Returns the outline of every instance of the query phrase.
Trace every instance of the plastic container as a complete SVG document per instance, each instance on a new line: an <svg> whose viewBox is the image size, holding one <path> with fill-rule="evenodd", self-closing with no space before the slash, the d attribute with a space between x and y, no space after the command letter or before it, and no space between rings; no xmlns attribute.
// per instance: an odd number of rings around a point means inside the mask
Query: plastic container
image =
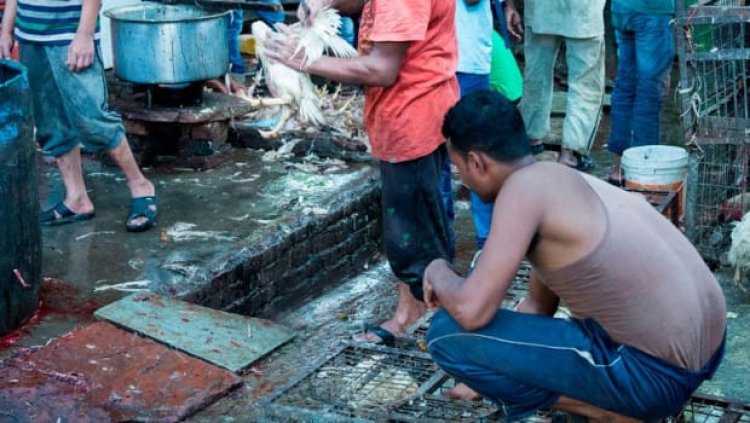
<svg viewBox="0 0 750 423"><path fill-rule="evenodd" d="M625 178L625 188L629 190L654 191L677 191L678 205L678 210L680 221L684 221L685 184L688 168L689 157L687 152L684 148L673 146L652 145L629 148L623 152L621 163Z"/></svg>
<svg viewBox="0 0 750 423"><path fill-rule="evenodd" d="M17 62L0 59L0 199L0 293L0 336L10 333L31 318L38 308L41 277L41 231L39 221L39 209L36 152L33 137L33 125L26 67Z"/></svg>

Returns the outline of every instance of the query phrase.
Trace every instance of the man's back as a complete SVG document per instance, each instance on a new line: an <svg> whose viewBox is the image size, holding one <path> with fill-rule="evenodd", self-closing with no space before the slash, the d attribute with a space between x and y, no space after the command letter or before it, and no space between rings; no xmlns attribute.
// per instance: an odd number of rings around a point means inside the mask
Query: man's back
<svg viewBox="0 0 750 423"><path fill-rule="evenodd" d="M595 319L615 341L629 345L684 368L697 370L706 363L722 340L725 326L725 307L723 295L712 274L687 239L638 194L627 193L588 176L584 176L563 167L549 164L536 164L537 170L548 180L555 180L555 190L547 205L552 212L545 217L539 230L540 243L529 255L544 284L563 300L576 317ZM560 257L554 244L565 245L569 253L566 263L550 259L551 254ZM566 221L568 215L584 215L587 221Z"/></svg>

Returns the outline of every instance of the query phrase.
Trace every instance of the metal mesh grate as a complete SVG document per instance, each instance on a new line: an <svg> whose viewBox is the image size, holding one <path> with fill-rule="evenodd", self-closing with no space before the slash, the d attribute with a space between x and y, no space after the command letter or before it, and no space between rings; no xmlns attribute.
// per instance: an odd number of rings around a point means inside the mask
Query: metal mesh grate
<svg viewBox="0 0 750 423"><path fill-rule="evenodd" d="M383 420L399 404L421 395L444 379L444 374L432 361L428 354L376 346L348 344L314 368L300 379L281 390L267 401L266 417L269 422L287 415L314 415L322 419L317 421Z"/></svg>
<svg viewBox="0 0 750 423"><path fill-rule="evenodd" d="M678 13L680 28L684 30L682 39L678 41L678 52L686 73L682 76L681 93L688 96L695 116L691 117L703 133L712 133L717 130L743 133L750 123L749 95L746 86L750 72L750 53L747 49L750 44L750 6L746 6L746 0L690 0L680 2Z"/></svg>
<svg viewBox="0 0 750 423"><path fill-rule="evenodd" d="M454 400L438 395L425 395L425 396L409 401L394 410L390 417L391 421L406 422L459 422L466 423L471 422L484 421L498 411L492 404L481 402Z"/></svg>
<svg viewBox="0 0 750 423"><path fill-rule="evenodd" d="M750 405L746 404L733 403L725 399L699 395L695 395L685 407L682 412L670 421L677 423L750 423Z"/></svg>
<svg viewBox="0 0 750 423"><path fill-rule="evenodd" d="M731 243L732 222L740 219L746 211L750 197L747 193L748 179L748 148L744 145L722 144L704 145L696 166L691 167L688 177L688 188L686 210L686 224L688 236L702 255L707 259L718 262Z"/></svg>
<svg viewBox="0 0 750 423"><path fill-rule="evenodd" d="M748 150L744 145L750 141L750 94L747 86L750 81L750 6L748 0L678 0L676 25L677 33L677 50L680 61L680 93L683 127L686 139L695 147L687 186L686 211L686 229L690 238L704 257L717 263L730 243L729 233L732 227L726 223L740 218L746 211L744 195L747 191Z"/></svg>

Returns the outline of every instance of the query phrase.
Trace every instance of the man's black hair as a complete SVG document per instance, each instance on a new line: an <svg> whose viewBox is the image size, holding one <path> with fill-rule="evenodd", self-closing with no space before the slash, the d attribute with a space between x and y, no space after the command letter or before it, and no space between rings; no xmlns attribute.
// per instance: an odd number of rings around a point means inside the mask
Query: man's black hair
<svg viewBox="0 0 750 423"><path fill-rule="evenodd" d="M499 162L512 162L531 154L531 149L522 118L515 104L499 93L486 90L472 93L463 97L456 105L449 110L443 122L442 131L443 135L449 139L453 148L464 154L472 151L483 152Z"/></svg>

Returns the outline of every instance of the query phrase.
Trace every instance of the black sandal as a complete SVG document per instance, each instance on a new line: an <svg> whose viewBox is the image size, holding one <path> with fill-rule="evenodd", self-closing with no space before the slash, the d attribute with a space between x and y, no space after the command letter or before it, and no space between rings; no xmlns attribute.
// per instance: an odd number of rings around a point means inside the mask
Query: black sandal
<svg viewBox="0 0 750 423"><path fill-rule="evenodd" d="M42 226L56 226L71 223L89 220L95 217L95 212L85 213L75 213L66 206L63 201L59 201L55 206L40 213L40 221Z"/></svg>
<svg viewBox="0 0 750 423"><path fill-rule="evenodd" d="M364 333L368 332L373 334L380 338L380 342L376 342L364 341L366 342L392 347L395 345L396 338L394 334L378 325L369 324L365 326Z"/></svg>
<svg viewBox="0 0 750 423"><path fill-rule="evenodd" d="M130 209L126 223L126 228L128 232L143 232L155 226L157 222L156 220L158 212L156 207L157 205L157 196L148 196L144 197L131 198ZM130 222L141 217L146 217L146 221L138 225L131 224Z"/></svg>

